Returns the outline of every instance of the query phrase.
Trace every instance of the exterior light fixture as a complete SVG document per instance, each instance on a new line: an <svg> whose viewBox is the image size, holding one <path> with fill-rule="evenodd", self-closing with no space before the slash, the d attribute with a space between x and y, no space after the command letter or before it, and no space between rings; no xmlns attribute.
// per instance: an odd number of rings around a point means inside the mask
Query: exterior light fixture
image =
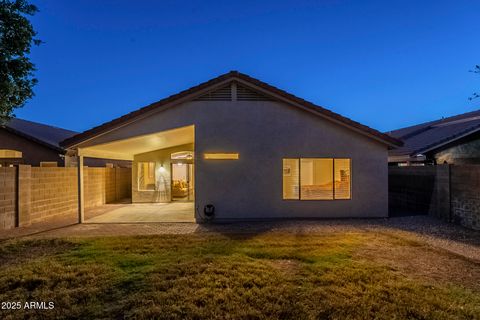
<svg viewBox="0 0 480 320"><path fill-rule="evenodd" d="M239 158L239 153L204 153L204 159L209 160L238 160Z"/></svg>

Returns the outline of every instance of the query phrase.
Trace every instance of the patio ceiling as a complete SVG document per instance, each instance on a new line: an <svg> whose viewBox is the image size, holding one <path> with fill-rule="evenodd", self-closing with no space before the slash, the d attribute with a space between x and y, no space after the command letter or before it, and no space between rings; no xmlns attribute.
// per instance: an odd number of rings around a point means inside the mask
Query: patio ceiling
<svg viewBox="0 0 480 320"><path fill-rule="evenodd" d="M185 144L194 143L194 125L154 133L111 142L82 148L78 148L78 155L87 157L122 160L133 160L134 155Z"/></svg>

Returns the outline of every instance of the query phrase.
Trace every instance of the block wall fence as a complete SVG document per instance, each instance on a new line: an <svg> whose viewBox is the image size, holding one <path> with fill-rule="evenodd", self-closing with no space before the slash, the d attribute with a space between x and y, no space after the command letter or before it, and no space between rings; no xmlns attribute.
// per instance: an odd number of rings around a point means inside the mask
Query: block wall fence
<svg viewBox="0 0 480 320"><path fill-rule="evenodd" d="M426 214L476 230L480 230L480 165L439 165L431 166L389 167L389 216L412 214Z"/></svg>
<svg viewBox="0 0 480 320"><path fill-rule="evenodd" d="M77 214L78 210L78 183L77 168L67 167L32 167L28 165L20 165L16 167L0 167L0 229L10 229L16 226L25 226L35 223ZM90 208L123 199L129 197L131 193L131 168L96 168L84 167L84 179L85 209Z"/></svg>

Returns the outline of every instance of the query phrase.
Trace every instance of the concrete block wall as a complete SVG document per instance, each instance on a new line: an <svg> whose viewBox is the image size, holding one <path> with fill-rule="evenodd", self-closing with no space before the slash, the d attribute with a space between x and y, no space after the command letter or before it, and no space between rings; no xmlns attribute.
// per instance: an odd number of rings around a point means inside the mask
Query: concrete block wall
<svg viewBox="0 0 480 320"><path fill-rule="evenodd" d="M108 203L111 203L122 199L131 197L131 168L95 168L85 167L84 172L85 204L85 208L89 208Z"/></svg>
<svg viewBox="0 0 480 320"><path fill-rule="evenodd" d="M462 166L451 166L451 218L453 222L473 229L480 230L480 165L464 165Z"/></svg>
<svg viewBox="0 0 480 320"><path fill-rule="evenodd" d="M115 169L109 168L94 168L84 167L84 188L85 204L85 208L89 208L101 205L111 201L107 201L106 192L107 194L106 187L109 183L106 182L106 171Z"/></svg>
<svg viewBox="0 0 480 320"><path fill-rule="evenodd" d="M440 165L436 166L410 167L389 167L389 208L390 216L394 216L400 213L405 214L426 214L473 229L480 230L480 165Z"/></svg>
<svg viewBox="0 0 480 320"><path fill-rule="evenodd" d="M105 168L105 172L104 181L105 182L104 189L105 201L106 203L110 203L116 201L117 197L116 196L116 174L115 169L111 168Z"/></svg>
<svg viewBox="0 0 480 320"><path fill-rule="evenodd" d="M426 214L430 211L436 211L436 198L434 193L435 187L435 182L436 168L432 166L420 167L408 166L410 167L389 167L389 210L390 216L409 214Z"/></svg>
<svg viewBox="0 0 480 320"><path fill-rule="evenodd" d="M29 222L34 223L44 221L51 218L55 218L76 213L78 203L77 168L53 167L31 167L31 183L30 188L31 192L30 211L30 217ZM27 188L21 186L21 190Z"/></svg>
<svg viewBox="0 0 480 320"><path fill-rule="evenodd" d="M16 214L17 210L17 167L0 167L0 229L9 229L15 227Z"/></svg>
<svg viewBox="0 0 480 320"><path fill-rule="evenodd" d="M109 170L114 170L115 176L115 181L114 185L115 189L115 200L117 201L122 199L131 198L132 192L132 168L116 168Z"/></svg>
<svg viewBox="0 0 480 320"><path fill-rule="evenodd" d="M78 211L78 183L77 168L69 167L32 167L28 165L20 165L16 167L0 167L0 230L14 228L17 220L19 226L26 226L33 223L42 222L61 217L76 215ZM125 168L92 168L84 167L85 209L101 205L131 196L131 169Z"/></svg>

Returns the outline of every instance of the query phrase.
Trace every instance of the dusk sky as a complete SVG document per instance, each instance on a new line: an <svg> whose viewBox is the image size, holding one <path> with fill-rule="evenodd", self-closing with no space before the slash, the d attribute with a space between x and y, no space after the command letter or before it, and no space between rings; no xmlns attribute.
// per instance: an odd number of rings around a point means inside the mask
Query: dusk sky
<svg viewBox="0 0 480 320"><path fill-rule="evenodd" d="M33 1L41 10L32 20L40 39L46 43L33 49L31 57L38 69L36 74L39 82L35 88L36 96L16 113L18 117L79 131L83 131L231 70L238 70L373 128L384 131L473 110L480 109L480 99L472 102L467 98L480 89L480 75L469 72L480 60L479 21L480 1L247 1L42 1Z"/></svg>

